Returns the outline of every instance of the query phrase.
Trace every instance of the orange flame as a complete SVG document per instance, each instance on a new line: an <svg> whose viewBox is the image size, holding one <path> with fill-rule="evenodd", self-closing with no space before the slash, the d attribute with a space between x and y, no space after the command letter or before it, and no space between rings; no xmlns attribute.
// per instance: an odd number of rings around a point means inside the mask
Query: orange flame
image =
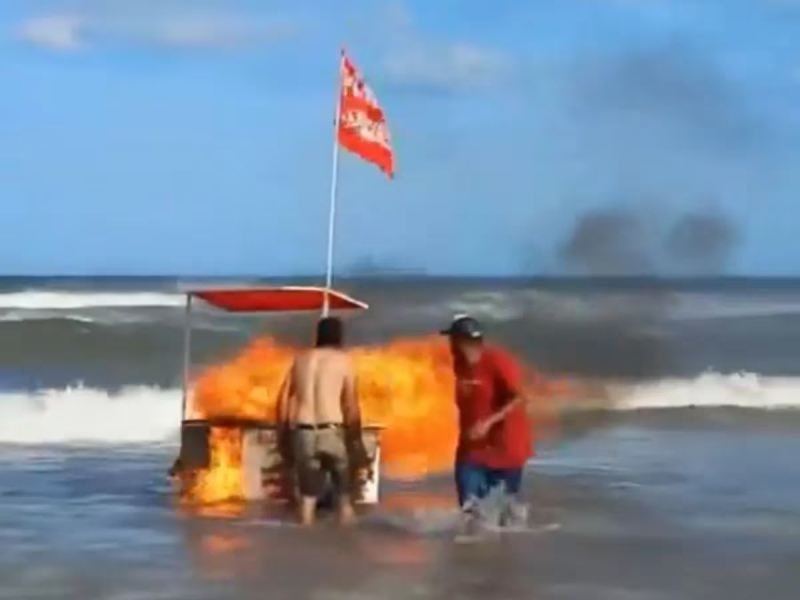
<svg viewBox="0 0 800 600"><path fill-rule="evenodd" d="M457 417L454 402L454 379L448 346L439 336L399 340L382 347L357 347L351 351L356 366L362 417L365 424L379 424L385 427L381 438L382 468L387 475L399 478L414 478L451 469L457 437ZM277 395L294 353L293 349L266 338L255 340L229 362L206 369L196 382L190 413L191 418L249 418L273 421L276 416ZM242 488L240 439L237 433L225 430L212 430L211 447L211 468L199 476L190 493L191 499L204 502L220 501L241 496Z"/></svg>
<svg viewBox="0 0 800 600"><path fill-rule="evenodd" d="M186 492L186 499L193 501L198 499L204 503L219 502L240 499L243 494L243 476L241 468L242 456L242 439L241 432L235 429L211 428L209 438L210 454L210 464L208 469L201 472L189 482L189 488Z"/></svg>

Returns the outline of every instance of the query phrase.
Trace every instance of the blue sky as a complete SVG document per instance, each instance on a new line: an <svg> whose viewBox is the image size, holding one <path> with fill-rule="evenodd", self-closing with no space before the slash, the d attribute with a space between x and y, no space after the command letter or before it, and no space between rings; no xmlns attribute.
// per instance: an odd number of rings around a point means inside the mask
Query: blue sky
<svg viewBox="0 0 800 600"><path fill-rule="evenodd" d="M387 113L397 155L397 178L389 183L376 169L347 154L341 160L337 268L369 261L454 274L586 271L588 258L565 259L563 249L588 217L610 211L637 215L619 227L642 231L624 252L645 253L652 271L694 269L757 274L800 274L796 223L800 215L800 0L420 0L360 2L240 0L4 0L0 5L0 184L2 198L1 272L18 274L97 273L283 274L318 272L324 267L337 51L343 41L372 85ZM662 242L683 215L712 214L732 232L712 260L686 266L666 257ZM613 229L593 244L605 245L631 233ZM589 244L589 254L608 252Z"/></svg>

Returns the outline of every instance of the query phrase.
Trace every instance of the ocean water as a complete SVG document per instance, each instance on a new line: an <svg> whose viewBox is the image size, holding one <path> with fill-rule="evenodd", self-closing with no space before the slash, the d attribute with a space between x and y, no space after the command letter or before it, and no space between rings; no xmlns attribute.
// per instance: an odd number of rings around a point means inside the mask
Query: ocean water
<svg viewBox="0 0 800 600"><path fill-rule="evenodd" d="M14 279L0 283L0 598L319 598L431 598L796 599L800 593L800 313L800 280L402 280L344 281L339 286L371 303L371 310L348 321L353 343L370 343L434 331L459 311L482 318L491 336L546 372L565 374L603 393L602 410L576 409L565 417L559 434L543 442L526 475L525 499L531 504L533 529L468 546L453 545L454 499L448 474L417 482L385 482L383 503L350 532L323 523L317 531L301 531L257 506L236 514L222 508L190 510L176 503L166 472L176 452L179 416L183 302L174 279ZM263 319L223 316L201 309L195 321L193 363L211 364L265 330L288 342L306 342L312 326L308 317L278 316Z"/></svg>

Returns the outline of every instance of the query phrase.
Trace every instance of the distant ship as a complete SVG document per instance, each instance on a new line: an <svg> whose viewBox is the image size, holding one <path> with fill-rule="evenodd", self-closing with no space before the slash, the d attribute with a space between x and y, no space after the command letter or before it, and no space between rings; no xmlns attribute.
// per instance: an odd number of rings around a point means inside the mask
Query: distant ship
<svg viewBox="0 0 800 600"><path fill-rule="evenodd" d="M388 263L368 259L360 261L349 267L340 271L341 275L345 277L360 278L412 278L425 277L429 275L428 270L421 268L396 266Z"/></svg>

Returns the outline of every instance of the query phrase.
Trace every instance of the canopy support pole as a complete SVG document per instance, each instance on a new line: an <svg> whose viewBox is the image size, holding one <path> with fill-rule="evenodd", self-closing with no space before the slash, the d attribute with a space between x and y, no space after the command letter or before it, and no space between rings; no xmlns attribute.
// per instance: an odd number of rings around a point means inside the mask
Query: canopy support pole
<svg viewBox="0 0 800 600"><path fill-rule="evenodd" d="M184 340L182 386L181 423L186 419L186 412L188 399L190 380L191 352L191 335L192 325L191 320L192 300L193 296L190 292L186 297L184 321Z"/></svg>

